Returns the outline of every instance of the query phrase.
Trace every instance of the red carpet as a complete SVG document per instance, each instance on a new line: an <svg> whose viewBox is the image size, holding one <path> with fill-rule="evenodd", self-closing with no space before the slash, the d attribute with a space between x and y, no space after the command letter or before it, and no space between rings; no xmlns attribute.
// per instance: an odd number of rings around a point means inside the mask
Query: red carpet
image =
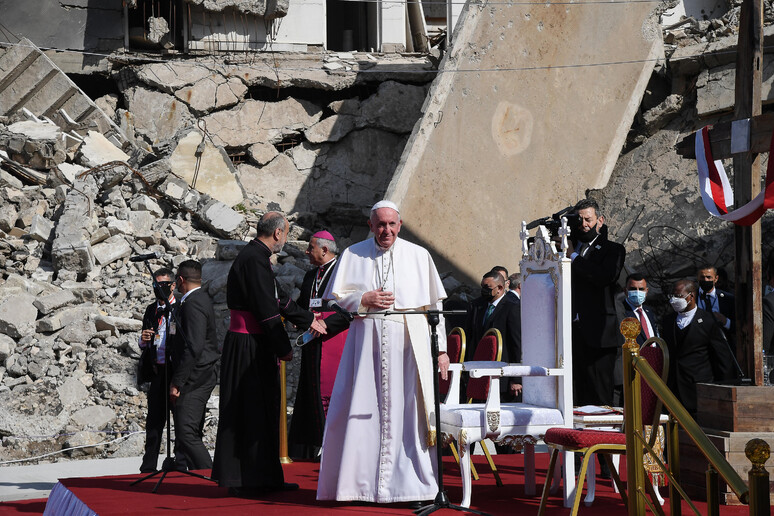
<svg viewBox="0 0 774 516"><path fill-rule="evenodd" d="M299 483L300 488L297 492L272 494L259 501L230 498L226 490L213 483L175 473L168 475L155 495L151 493L157 479L151 479L133 487L128 485L140 475L109 477L64 479L60 482L90 508L100 515L126 514L164 514L183 510L190 514L249 514L274 515L385 514L399 514L408 515L413 512L403 504L359 506L336 502L317 502L315 498L319 464L309 462L295 462L284 467L287 481ZM523 455L499 455L495 459L505 486L498 488L484 458L476 456L474 460L482 478L473 485L473 508L487 512L492 515L536 514L540 498L526 497L523 492ZM588 515L623 516L625 511L618 495L613 492L609 481L601 480L597 487L597 498L591 507L581 506L580 513ZM457 503L461 498L461 481L458 467L450 457L445 459L445 486L452 502ZM44 504L39 500L0 503L0 514L41 514ZM548 515L568 515L569 509L562 508L560 497L553 497L549 500ZM547 463L547 454L536 454L538 472L537 485L541 488ZM748 507L721 507L721 514L727 516L748 514ZM699 510L706 514L706 504L697 503ZM433 514L454 514L452 510L442 510ZM692 512L684 502L684 515Z"/></svg>

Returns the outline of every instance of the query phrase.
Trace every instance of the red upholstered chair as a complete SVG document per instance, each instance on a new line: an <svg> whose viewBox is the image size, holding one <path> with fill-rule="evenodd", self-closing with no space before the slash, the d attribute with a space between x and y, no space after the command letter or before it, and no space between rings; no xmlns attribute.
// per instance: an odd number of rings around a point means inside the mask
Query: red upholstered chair
<svg viewBox="0 0 774 516"><path fill-rule="evenodd" d="M439 376L439 388L441 399L445 400L450 389L450 386L454 385L454 390L459 391L461 371L461 364L464 360L466 349L466 336L464 330L459 327L454 327L447 337L447 352L450 362L450 367L449 374L446 380Z"/></svg>
<svg viewBox="0 0 774 516"><path fill-rule="evenodd" d="M557 457L560 451L583 453L583 459L576 486L571 515L576 515L578 511L585 477L589 462L597 453L604 457L625 506L628 502L620 478L610 459L611 454L626 454L626 434L622 431L614 431L593 429L551 428L546 433L544 437L545 444L552 449L552 452L538 515L544 514ZM643 424L651 426L648 445L652 447L657 437L661 411L661 402L644 380L640 381L642 418ZM668 350L664 341L659 338L650 338L640 347L640 356L646 360L654 371L665 381L668 374L669 364ZM651 496L656 499L656 493L649 489ZM641 460L650 459L647 453Z"/></svg>

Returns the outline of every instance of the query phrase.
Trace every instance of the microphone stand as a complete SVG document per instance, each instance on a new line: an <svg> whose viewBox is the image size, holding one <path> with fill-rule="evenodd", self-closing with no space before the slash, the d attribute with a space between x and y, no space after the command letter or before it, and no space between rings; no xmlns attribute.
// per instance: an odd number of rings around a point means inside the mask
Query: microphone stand
<svg viewBox="0 0 774 516"><path fill-rule="evenodd" d="M174 319L176 327L187 348L187 340L176 314L171 308L168 297L164 298L164 293L157 281L147 261L144 261L153 281L153 290L157 301L163 301L165 307L164 311L165 321L165 354L164 371L166 430L166 456L162 464L162 468L130 483L132 486L161 474L161 476L151 492L155 494L169 472L177 472L206 480L214 481L212 478L186 470L177 469L175 460L171 455L171 426L169 400L169 387L170 337L169 328L170 318Z"/></svg>
<svg viewBox="0 0 774 516"><path fill-rule="evenodd" d="M432 504L421 507L413 512L419 516L425 516L442 509L448 509L486 516L490 515L484 512L456 505L451 503L443 486L442 437L441 431L439 375L436 369L438 361L439 351L437 327L440 322L440 315L467 315L467 310L412 310L408 311L349 312L350 317L359 316L365 316L377 314L382 315L426 315L431 331L431 353L433 364L434 407L435 413L436 439L437 473L438 492ZM334 306L335 311L341 313L343 309L337 311Z"/></svg>

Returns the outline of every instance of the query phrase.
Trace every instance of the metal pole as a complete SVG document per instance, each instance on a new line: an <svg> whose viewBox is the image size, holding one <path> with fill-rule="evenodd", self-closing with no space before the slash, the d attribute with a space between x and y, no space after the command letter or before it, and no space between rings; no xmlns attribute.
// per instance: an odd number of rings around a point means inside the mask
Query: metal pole
<svg viewBox="0 0 774 516"><path fill-rule="evenodd" d="M280 361L280 393L281 397L280 406L280 462L284 464L288 464L293 462L288 455L287 413L287 400L286 377L286 361Z"/></svg>
<svg viewBox="0 0 774 516"><path fill-rule="evenodd" d="M769 474L765 468L765 463L768 459L770 455L770 448L767 442L761 439L756 438L749 441L745 448L745 456L751 461L752 466L748 474L748 481L750 492L749 500L750 508L749 514L755 516L770 515L771 513L769 486Z"/></svg>
<svg viewBox="0 0 774 516"><path fill-rule="evenodd" d="M719 516L719 504L718 481L718 472L710 463L706 472L707 512L707 516Z"/></svg>
<svg viewBox="0 0 774 516"><path fill-rule="evenodd" d="M624 390L624 424L626 439L628 498L628 511L630 516L636 516L645 514L645 499L639 494L645 492L645 474L643 464L643 445L635 436L635 432L642 431L641 396L639 373L634 369L633 362L639 355L639 348L636 342L636 337L640 334L641 328L639 321L634 318L625 318L619 327L625 339L622 351Z"/></svg>

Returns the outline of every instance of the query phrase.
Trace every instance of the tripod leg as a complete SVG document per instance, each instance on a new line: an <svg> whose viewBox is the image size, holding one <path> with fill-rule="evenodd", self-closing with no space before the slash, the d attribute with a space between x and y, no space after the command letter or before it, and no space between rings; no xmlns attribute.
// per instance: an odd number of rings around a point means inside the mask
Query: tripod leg
<svg viewBox="0 0 774 516"><path fill-rule="evenodd" d="M163 471L158 481L152 490L153 493L157 493L156 492L162 483L168 472L169 471Z"/></svg>

